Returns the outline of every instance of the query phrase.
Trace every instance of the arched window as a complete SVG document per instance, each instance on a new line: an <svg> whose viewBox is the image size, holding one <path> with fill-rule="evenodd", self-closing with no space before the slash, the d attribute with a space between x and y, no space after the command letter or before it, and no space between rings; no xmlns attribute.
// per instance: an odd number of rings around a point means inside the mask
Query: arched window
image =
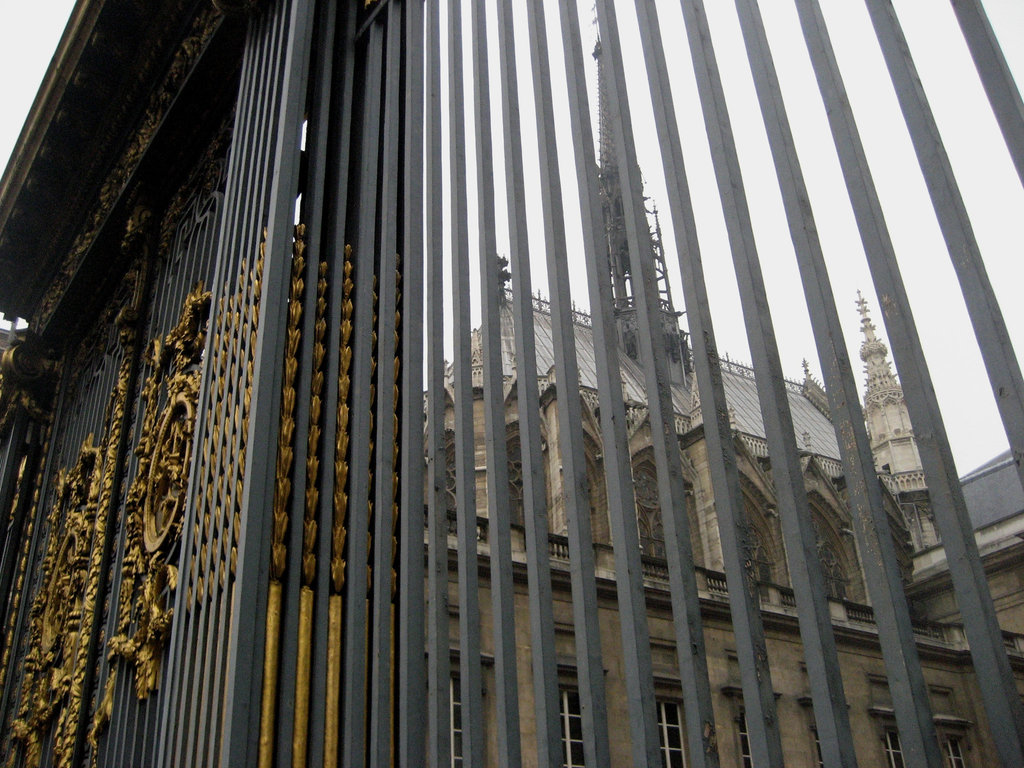
<svg viewBox="0 0 1024 768"><path fill-rule="evenodd" d="M644 554L661 558L665 558L665 536L660 508L656 475L654 469L645 464L633 470L633 474L639 534L641 547Z"/></svg>
<svg viewBox="0 0 1024 768"><path fill-rule="evenodd" d="M445 490L446 505L449 513L454 514L457 508L457 497L456 464L454 434L448 432L446 443Z"/></svg>
<svg viewBox="0 0 1024 768"><path fill-rule="evenodd" d="M830 544L826 541L820 538L817 545L819 558L825 580L826 591L829 597L836 599L845 599L847 582L840 559Z"/></svg>
<svg viewBox="0 0 1024 768"><path fill-rule="evenodd" d="M754 576L759 583L774 583L772 563L767 550L763 542L762 536L756 528L751 527L750 531L751 541L751 546L750 550L752 567Z"/></svg>
<svg viewBox="0 0 1024 768"><path fill-rule="evenodd" d="M507 439L508 477L508 492L511 522L520 525L524 523L524 504L523 471L520 440L518 433L514 433Z"/></svg>

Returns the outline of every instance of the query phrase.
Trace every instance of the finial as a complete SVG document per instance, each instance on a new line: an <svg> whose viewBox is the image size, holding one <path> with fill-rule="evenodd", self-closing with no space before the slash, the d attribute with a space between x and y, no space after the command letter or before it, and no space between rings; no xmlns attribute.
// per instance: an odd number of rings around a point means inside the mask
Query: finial
<svg viewBox="0 0 1024 768"><path fill-rule="evenodd" d="M811 377L809 363L807 358L803 358L802 362L802 366L805 376L805 380Z"/></svg>
<svg viewBox="0 0 1024 768"><path fill-rule="evenodd" d="M875 331L875 327L872 322L869 314L868 305L860 290L858 290L857 295L858 297L856 301L861 318L862 331L867 342L871 342L876 341Z"/></svg>

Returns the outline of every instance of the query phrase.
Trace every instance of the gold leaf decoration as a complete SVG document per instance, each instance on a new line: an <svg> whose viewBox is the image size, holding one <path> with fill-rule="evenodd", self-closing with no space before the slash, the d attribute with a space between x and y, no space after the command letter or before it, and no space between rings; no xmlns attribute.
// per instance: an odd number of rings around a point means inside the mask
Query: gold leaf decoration
<svg viewBox="0 0 1024 768"><path fill-rule="evenodd" d="M136 696L143 700L158 686L161 656L170 631L172 615L170 596L177 587L178 571L169 558L183 526L202 363L211 296L200 281L185 298L177 325L164 337L151 339L144 357L150 371L140 394L146 405L140 438L135 450L138 460L138 470L126 497L125 512L127 535L116 632L106 645L110 660L121 657L134 667ZM92 738L102 725L101 711L96 714Z"/></svg>

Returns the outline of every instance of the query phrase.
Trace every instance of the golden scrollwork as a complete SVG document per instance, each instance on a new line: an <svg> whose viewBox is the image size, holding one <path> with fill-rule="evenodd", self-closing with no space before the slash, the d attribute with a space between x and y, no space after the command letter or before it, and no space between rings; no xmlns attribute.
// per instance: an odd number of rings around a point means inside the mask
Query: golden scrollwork
<svg viewBox="0 0 1024 768"><path fill-rule="evenodd" d="M117 631L107 644L111 661L120 656L135 667L135 695L141 700L158 686L161 656L171 625L172 611L168 598L177 586L178 574L170 555L180 535L184 514L202 360L211 295L200 281L185 298L178 323L165 337L151 340L145 356L150 371L141 392L146 408L136 454L139 458L137 473L126 497L125 512L127 535L121 590L119 595ZM94 733L102 724L102 717L94 721ZM114 675L113 667L107 686L112 690Z"/></svg>
<svg viewBox="0 0 1024 768"><path fill-rule="evenodd" d="M24 662L23 694L18 714L11 727L13 737L24 743L26 767L33 768L39 764L43 742L53 722L74 696L76 651L85 616L84 595L92 541L91 537L100 489L101 452L93 443L93 436L89 435L83 443L74 467L58 472L50 518L52 522L42 566L42 585L34 600L30 615L30 646ZM58 739L54 746L55 763L62 764L71 756L62 754L62 742Z"/></svg>
<svg viewBox="0 0 1024 768"><path fill-rule="evenodd" d="M105 408L103 439L95 446L91 435L85 440L74 469L58 473L53 492L55 505L48 518L51 526L42 563L42 586L36 594L30 614L29 641L21 699L11 734L25 745L25 765L34 768L39 763L43 741L50 738L53 765L62 768L71 764L80 715L88 700L89 652L99 596L104 550L126 412L133 376L136 335L135 324L144 276L144 266L136 265L122 279L121 292L129 298L126 304L110 306L122 348L115 386Z"/></svg>

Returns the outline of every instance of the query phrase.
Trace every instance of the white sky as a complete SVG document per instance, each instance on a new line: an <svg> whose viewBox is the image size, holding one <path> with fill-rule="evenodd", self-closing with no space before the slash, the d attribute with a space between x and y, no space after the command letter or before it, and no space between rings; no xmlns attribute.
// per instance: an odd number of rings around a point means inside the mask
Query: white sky
<svg viewBox="0 0 1024 768"><path fill-rule="evenodd" d="M1006 441L944 245L862 2L821 0L908 287L961 475L1006 448ZM947 1L894 0L962 189L1017 352L1024 348L1024 304L1021 300L1024 196ZM859 318L853 303L858 287L868 296L878 326L882 322L792 2L763 2L762 9L836 296L853 360L858 360ZM819 372L786 222L732 2L705 0L725 87L785 369L791 378L800 378L803 357ZM736 360L749 360L728 248L677 0L658 0L690 183L694 198L719 347ZM68 0L38 0L0 6L0 89L5 107L0 114L0 162L6 162L73 4ZM631 0L616 0L633 88L630 100L648 194L661 205L666 246L673 241ZM1024 4L1018 0L984 0L1019 83L1024 77ZM565 134L569 116L562 112L556 139L562 162L570 242L579 243L570 143ZM546 293L536 172L527 179L535 287ZM537 155L527 56L519 60L524 143L528 159ZM548 3L548 17L556 106L565 111L563 68L558 56L556 4ZM495 162L499 207L499 253L509 252L503 207L504 179L500 162ZM517 2L516 34L522 51L527 37L523 6ZM469 151L471 222L474 218L475 178L472 147ZM584 35L593 34L591 3L583 2ZM494 12L489 15L492 51L496 51ZM682 293L677 282L672 291L678 308L682 308ZM582 306L588 304L585 289L571 297ZM675 273L676 255L668 248L669 268ZM492 68L491 87L497 89L497 71ZM500 114L494 113L495 132L500 131ZM578 266L579 252L567 255Z"/></svg>

